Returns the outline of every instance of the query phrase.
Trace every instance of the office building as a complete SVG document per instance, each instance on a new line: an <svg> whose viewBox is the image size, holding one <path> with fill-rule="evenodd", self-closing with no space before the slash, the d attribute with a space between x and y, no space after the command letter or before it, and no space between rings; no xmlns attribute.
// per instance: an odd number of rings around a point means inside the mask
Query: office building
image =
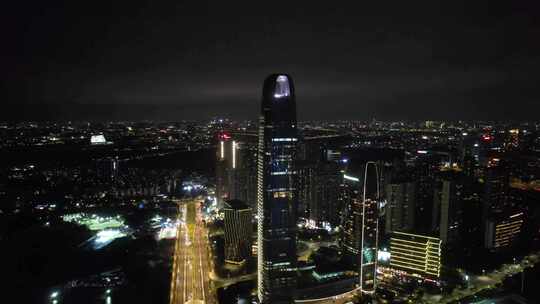
<svg viewBox="0 0 540 304"><path fill-rule="evenodd" d="M485 235L485 247L493 251L500 251L510 249L515 244L523 226L524 220L524 212L518 212L507 216L501 214L488 219L486 224Z"/></svg>
<svg viewBox="0 0 540 304"><path fill-rule="evenodd" d="M225 248L225 262L236 264L242 264L251 257L252 244L251 240L252 230L252 209L243 202L239 200L227 200L224 205L224 226Z"/></svg>
<svg viewBox="0 0 540 304"><path fill-rule="evenodd" d="M442 242L439 238L395 231L390 240L390 266L394 269L399 270L408 275L424 279L436 280L440 278L441 264L441 246Z"/></svg>
<svg viewBox="0 0 540 304"><path fill-rule="evenodd" d="M309 219L314 222L320 227L337 227L341 221L341 213L342 207L340 204L339 195L342 178L339 164L335 162L320 162L316 168L311 189L313 192L312 199L309 208Z"/></svg>
<svg viewBox="0 0 540 304"><path fill-rule="evenodd" d="M433 231L438 234L440 239L444 245L458 245L462 238L463 228L463 212L464 182L464 177L459 173L449 171L442 173L437 179L435 188L432 225Z"/></svg>
<svg viewBox="0 0 540 304"><path fill-rule="evenodd" d="M216 165L216 196L218 204L218 208L222 209L224 202L229 199L236 199L253 204L256 200L256 168L257 150L255 137L250 134L245 134L229 132L221 132L218 136L218 141L216 153L217 162Z"/></svg>
<svg viewBox="0 0 540 304"><path fill-rule="evenodd" d="M315 181L317 164L315 162L302 160L298 160L296 163L297 178L298 192L298 209L297 207L298 217L311 220L312 219L311 215L314 202L314 190L316 186Z"/></svg>
<svg viewBox="0 0 540 304"><path fill-rule="evenodd" d="M216 196L218 208L221 209L223 206L225 200L229 199L230 194L229 183L229 172L232 165L232 154L233 142L230 135L227 133L223 132L218 135L218 144L216 154Z"/></svg>
<svg viewBox="0 0 540 304"><path fill-rule="evenodd" d="M355 263L359 268L359 283L361 291L367 293L371 293L375 291L376 285L376 276L378 241L378 207L380 201L379 184L380 179L377 166L375 162L366 162L351 160L344 172L343 202L347 207L342 234L342 239L341 243L346 255L353 258Z"/></svg>
<svg viewBox="0 0 540 304"><path fill-rule="evenodd" d="M499 158L493 158L492 160L488 165L485 176L485 189L484 198L485 202L484 217L488 217L494 213L498 213L502 212L509 207L508 195L509 187L509 172L504 164L501 164Z"/></svg>
<svg viewBox="0 0 540 304"><path fill-rule="evenodd" d="M415 223L415 231L425 233L430 232L432 227L433 201L434 199L435 175L438 171L439 173L440 163L438 159L427 151L419 151L419 156L416 162L414 172L414 178L416 181L416 197L415 202L416 206ZM424 152L427 154L422 154Z"/></svg>
<svg viewBox="0 0 540 304"><path fill-rule="evenodd" d="M257 169L258 185L257 189L258 241L258 298L261 303L290 303L294 300L297 283L296 226L297 212L297 173L295 164L298 138L296 115L296 104L292 80L289 75L275 74L270 76L264 81L261 112L259 123L259 139Z"/></svg>
<svg viewBox="0 0 540 304"><path fill-rule="evenodd" d="M257 149L256 145L249 142L238 140L236 142L236 167L232 170L233 174L232 175L233 177L231 189L231 199L238 199L246 202L251 208L256 209L254 205L256 201L257 165L256 166L257 156Z"/></svg>
<svg viewBox="0 0 540 304"><path fill-rule="evenodd" d="M322 161L317 163L305 161L299 161L297 164L298 178L298 189L299 216L308 220L310 224L322 228L336 227L341 224L341 215L342 207L339 200L342 178L339 163L335 162Z"/></svg>
<svg viewBox="0 0 540 304"><path fill-rule="evenodd" d="M416 184L411 181L394 181L386 186L386 197L387 203L386 208L385 229L385 233L390 233L393 231L398 231L409 232L413 231L415 222L415 216Z"/></svg>

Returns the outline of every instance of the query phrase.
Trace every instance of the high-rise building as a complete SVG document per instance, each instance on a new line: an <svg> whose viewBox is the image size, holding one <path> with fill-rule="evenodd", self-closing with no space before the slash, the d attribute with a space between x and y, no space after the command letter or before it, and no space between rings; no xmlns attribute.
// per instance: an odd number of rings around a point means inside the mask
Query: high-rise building
<svg viewBox="0 0 540 304"><path fill-rule="evenodd" d="M229 199L240 199L245 200L246 198L242 197L242 186L245 185L245 180L243 172L244 167L242 154L243 150L241 150L242 143L238 141L233 139L231 145L231 161L227 171L227 179L229 194Z"/></svg>
<svg viewBox="0 0 540 304"><path fill-rule="evenodd" d="M353 264L358 264L357 256L358 258L361 248L361 232L362 218L361 213L362 209L361 190L361 181L357 174L355 177L351 172L351 166L349 166L347 173L343 175L343 183L341 189L341 202L345 207L345 213L341 233L341 238L340 242L344 252L347 257L352 258Z"/></svg>
<svg viewBox="0 0 540 304"><path fill-rule="evenodd" d="M485 203L484 216L487 217L494 213L499 213L507 209L509 203L507 197L509 189L509 172L502 163L501 165L498 159L494 159L494 162L491 163L486 170L485 181Z"/></svg>
<svg viewBox="0 0 540 304"><path fill-rule="evenodd" d="M393 231L398 231L409 232L413 231L415 222L415 212L416 186L414 182L410 181L394 181L386 186L386 197L387 203L386 208L385 233L389 233Z"/></svg>
<svg viewBox="0 0 540 304"><path fill-rule="evenodd" d="M251 223L252 215L252 209L248 207L245 203L239 200L227 200L224 205L224 222L225 252L225 262L236 264L240 264L247 260L251 255L251 251L252 227Z"/></svg>
<svg viewBox="0 0 540 304"><path fill-rule="evenodd" d="M312 224L322 228L337 227L341 222L341 209L339 197L342 178L339 163L335 162L321 161L317 163L309 161L300 161L297 163L298 179L298 190L299 216L305 218Z"/></svg>
<svg viewBox="0 0 540 304"><path fill-rule="evenodd" d="M322 227L337 227L340 223L341 209L339 198L340 185L342 180L339 163L335 162L320 162L316 168L314 179L314 184L311 188L313 192L311 203L309 209L309 218L319 226Z"/></svg>
<svg viewBox="0 0 540 304"><path fill-rule="evenodd" d="M515 244L519 234L521 232L524 221L524 216L523 211L506 216L501 214L488 219L485 231L485 247L493 251L499 251L509 249Z"/></svg>
<svg viewBox="0 0 540 304"><path fill-rule="evenodd" d="M297 190L298 198L298 216L302 218L312 219L312 211L311 209L314 203L314 189L316 186L315 182L316 172L316 168L317 164L311 161L297 160L296 166L298 191Z"/></svg>
<svg viewBox="0 0 540 304"><path fill-rule="evenodd" d="M216 196L219 209L222 209L224 202L229 199L238 199L253 204L256 200L256 160L257 156L255 143L249 135L226 132L221 132L218 136L218 143L216 153L217 160L216 167Z"/></svg>
<svg viewBox="0 0 540 304"><path fill-rule="evenodd" d="M380 197L379 188L379 175L377 166L375 162L357 162L353 160L349 164L345 170L343 177L344 179L344 202L347 206L346 217L343 228L342 242L342 246L347 254L355 259L355 264L359 265L359 272L360 276L359 281L361 291L367 293L371 293L375 291L376 283L376 275L378 243L378 210Z"/></svg>
<svg viewBox="0 0 540 304"><path fill-rule="evenodd" d="M231 136L224 132L218 135L218 144L216 154L217 161L216 164L216 196L218 208L221 209L225 200L229 199L229 171L232 164L232 143Z"/></svg>
<svg viewBox="0 0 540 304"><path fill-rule="evenodd" d="M253 205L256 201L256 186L257 176L256 171L257 147L250 142L235 140L236 158L235 168L231 169L231 186L230 197L233 199L238 199L246 202L250 207L255 208Z"/></svg>
<svg viewBox="0 0 540 304"><path fill-rule="evenodd" d="M402 271L408 275L425 279L437 280L440 276L441 264L441 240L438 238L422 235L413 234L394 231L390 240L390 266L395 269Z"/></svg>
<svg viewBox="0 0 540 304"><path fill-rule="evenodd" d="M443 173L438 177L435 185L435 189L433 211L432 222L434 231L439 234L440 239L444 245L458 245L461 239L463 230L463 213L462 202L464 195L464 183L463 176L458 173L449 171Z"/></svg>
<svg viewBox="0 0 540 304"><path fill-rule="evenodd" d="M259 122L258 173L257 205L258 225L258 298L261 303L292 303L297 284L296 228L297 208L297 174L295 163L298 138L296 115L296 105L293 82L289 75L282 74L274 74L265 79L263 90L261 113Z"/></svg>
<svg viewBox="0 0 540 304"><path fill-rule="evenodd" d="M484 194L482 213L482 233L484 237L484 247L493 249L499 247L493 245L492 235L494 230L497 226L497 222L503 221L516 213L515 211L520 209L513 205L514 201L509 198L509 179L510 173L505 163L497 158L493 158L489 161L485 171Z"/></svg>
<svg viewBox="0 0 540 304"><path fill-rule="evenodd" d="M415 226L415 231L426 233L430 231L432 227L432 221L435 179L435 175L439 170L440 162L435 156L426 151L417 151L420 153L415 165L414 176L416 183L416 213L415 217L416 221ZM426 152L425 154L419 152Z"/></svg>
<svg viewBox="0 0 540 304"><path fill-rule="evenodd" d="M378 246L378 219L379 189L379 175L376 163L372 162L367 162L365 170L365 175L363 187L362 226L362 248L360 274L360 287L362 292L374 293L376 285L376 269Z"/></svg>

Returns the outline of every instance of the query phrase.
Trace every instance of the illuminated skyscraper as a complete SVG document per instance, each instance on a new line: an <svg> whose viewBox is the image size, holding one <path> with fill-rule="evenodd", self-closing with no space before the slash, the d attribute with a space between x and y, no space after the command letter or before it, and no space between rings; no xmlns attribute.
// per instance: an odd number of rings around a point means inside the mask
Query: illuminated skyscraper
<svg viewBox="0 0 540 304"><path fill-rule="evenodd" d="M221 209L225 200L229 198L229 172L232 165L232 151L233 147L231 137L228 133L221 133L218 137L218 144L216 154L217 159L216 166L216 196L218 207Z"/></svg>
<svg viewBox="0 0 540 304"><path fill-rule="evenodd" d="M362 249L360 269L360 283L361 291L371 293L375 291L376 283L376 268L378 245L378 215L379 191L379 176L377 166L374 162L367 162L365 170L365 175L363 187L362 225Z"/></svg>
<svg viewBox="0 0 540 304"><path fill-rule="evenodd" d="M376 283L376 275L378 243L378 205L380 200L379 187L379 176L377 166L375 162L359 163L351 161L344 174L345 191L344 198L344 203L347 204L347 214L343 229L343 235L342 244L346 253L354 258L359 266L359 270L360 276L359 280L360 286L362 292L371 293L375 291Z"/></svg>
<svg viewBox="0 0 540 304"><path fill-rule="evenodd" d="M524 219L524 215L522 211L508 216L501 214L495 217L489 218L486 224L485 241L485 247L493 251L499 251L511 248L515 243L523 227Z"/></svg>
<svg viewBox="0 0 540 304"><path fill-rule="evenodd" d="M225 254L225 262L236 264L241 264L248 259L251 255L252 227L251 223L252 215L252 209L248 207L245 203L239 200L227 200L224 205L224 218Z"/></svg>
<svg viewBox="0 0 540 304"><path fill-rule="evenodd" d="M297 172L295 167L296 149L298 139L296 121L296 104L292 79L287 75L275 74L269 76L264 82L261 113L259 124L257 208L258 220L258 298L261 303L291 303L294 298L297 281L296 230L297 204Z"/></svg>
<svg viewBox="0 0 540 304"><path fill-rule="evenodd" d="M394 231L390 241L390 254L391 252L390 264L392 268L402 271L411 276L427 279L436 280L440 278L441 262L441 239L432 237Z"/></svg>

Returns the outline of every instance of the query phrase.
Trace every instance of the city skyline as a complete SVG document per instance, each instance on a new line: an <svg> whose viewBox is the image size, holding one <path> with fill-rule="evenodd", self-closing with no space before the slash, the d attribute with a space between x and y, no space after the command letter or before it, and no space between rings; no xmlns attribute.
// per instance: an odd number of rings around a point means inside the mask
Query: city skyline
<svg viewBox="0 0 540 304"><path fill-rule="evenodd" d="M19 303L76 304L353 304L412 303L425 304L540 303L540 187L540 76L540 2L531 0L498 2L488 0L351 2L334 4L327 1L296 2L138 1L109 3L61 1L53 3L32 0L9 2L0 12L1 27L7 30L0 53L0 101L0 265L6 280L2 297Z"/></svg>
<svg viewBox="0 0 540 304"><path fill-rule="evenodd" d="M88 298L114 302L147 303L149 298L163 304L196 301L230 303L229 299L257 300L257 274L277 281L263 289L263 302L334 303L398 299L422 303L462 301L515 297L517 292L535 300L533 274L540 261L540 236L538 226L540 123L422 122L345 121L300 123L293 120L296 109L290 108L295 91L289 75L277 74L267 78L261 106L264 114L260 124L228 119L181 122L40 123L0 124L4 177L0 179L0 218L2 222L23 221L24 225L1 229L6 258L1 260L15 281L37 286L43 284L44 289L31 288L24 298L46 298L43 303L79 303L89 293ZM269 217L261 216L257 194L257 171L266 173ZM268 240L258 243L260 222L269 220ZM32 262L34 252L48 257L48 266ZM512 282L520 281L523 272L525 291L517 291ZM34 267L54 267L57 277ZM52 244L29 250L37 242ZM279 226L285 218L293 226ZM88 276L73 278L79 270ZM14 272L17 264L29 267ZM29 226L37 235L25 234ZM260 139L270 145L258 146ZM260 257L266 268L257 265ZM268 251L278 254L268 258ZM259 155L268 162L256 160Z"/></svg>

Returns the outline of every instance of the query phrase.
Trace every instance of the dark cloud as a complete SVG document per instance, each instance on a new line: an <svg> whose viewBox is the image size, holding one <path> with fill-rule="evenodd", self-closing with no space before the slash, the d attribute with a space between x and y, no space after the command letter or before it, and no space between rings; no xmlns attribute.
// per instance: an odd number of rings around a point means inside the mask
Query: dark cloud
<svg viewBox="0 0 540 304"><path fill-rule="evenodd" d="M540 96L537 89L540 47L539 5L534 1L459 1L380 1L332 6L330 2L303 2L242 4L225 1L133 1L123 4L71 1L43 1L11 3L2 13L2 27L8 31L2 53L2 100L16 108L4 112L8 118L44 117L36 108L59 109L53 118L72 118L75 112L94 119L145 117L155 119L186 116L200 118L218 114L249 118L256 117L262 80L269 72L282 71L292 74L296 84L300 118L363 118L375 116L383 118L505 118L509 112L517 118L529 118L539 107L536 102ZM101 107L100 111L79 111L78 108ZM113 116L104 115L108 106Z"/></svg>

